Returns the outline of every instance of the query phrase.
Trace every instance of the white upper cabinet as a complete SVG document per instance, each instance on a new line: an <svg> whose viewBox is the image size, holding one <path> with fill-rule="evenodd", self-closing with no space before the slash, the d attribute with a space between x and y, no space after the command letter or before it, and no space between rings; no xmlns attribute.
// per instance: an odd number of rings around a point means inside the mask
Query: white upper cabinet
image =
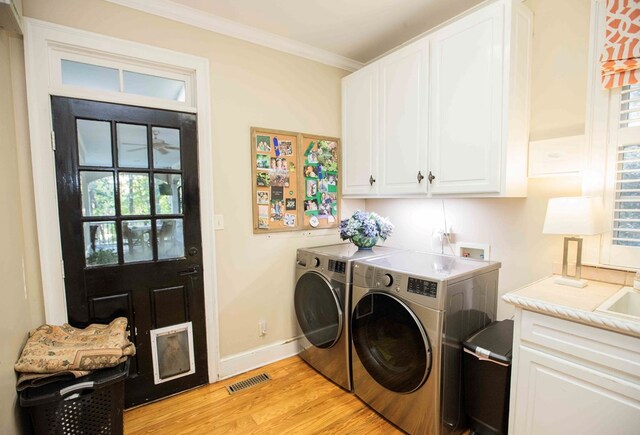
<svg viewBox="0 0 640 435"><path fill-rule="evenodd" d="M377 163L378 154L377 133L378 89L378 71L376 67L365 67L343 79L342 86L342 97L343 141L350 145L342 149L343 163L343 194L366 195L377 193L378 182Z"/></svg>
<svg viewBox="0 0 640 435"><path fill-rule="evenodd" d="M430 121L429 160L434 179L431 188L431 194L484 194L494 196L526 196L527 182L528 107L529 102L530 48L532 23L530 11L520 3L509 1L495 2L454 22L430 35Z"/></svg>
<svg viewBox="0 0 640 435"><path fill-rule="evenodd" d="M379 194L427 193L428 182L425 178L427 149L427 120L428 54L428 41L420 40L389 55L379 62L380 97L379 132L380 179Z"/></svg>
<svg viewBox="0 0 640 435"><path fill-rule="evenodd" d="M470 193L500 193L500 174L502 131L504 32L504 5L497 3L461 19L437 32L430 39L431 57L431 118L429 123L431 131L430 154L431 171L435 177L430 191L435 194Z"/></svg>
<svg viewBox="0 0 640 435"><path fill-rule="evenodd" d="M527 183L528 113L532 19L530 11L518 0L497 0L472 11L367 66L363 69L343 79L343 161L345 184L342 192L348 196L384 196L391 197L425 195L474 196L526 196ZM365 171L371 172L378 185L373 188L363 181Z"/></svg>

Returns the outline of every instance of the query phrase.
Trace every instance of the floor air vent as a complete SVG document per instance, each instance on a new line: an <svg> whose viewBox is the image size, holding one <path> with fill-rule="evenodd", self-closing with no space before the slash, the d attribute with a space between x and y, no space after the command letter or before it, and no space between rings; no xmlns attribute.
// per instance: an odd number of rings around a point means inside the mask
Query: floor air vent
<svg viewBox="0 0 640 435"><path fill-rule="evenodd" d="M271 379L269 375L265 373L263 373L252 377L238 382L228 386L227 387L229 394L232 394L249 388L259 384L267 381Z"/></svg>

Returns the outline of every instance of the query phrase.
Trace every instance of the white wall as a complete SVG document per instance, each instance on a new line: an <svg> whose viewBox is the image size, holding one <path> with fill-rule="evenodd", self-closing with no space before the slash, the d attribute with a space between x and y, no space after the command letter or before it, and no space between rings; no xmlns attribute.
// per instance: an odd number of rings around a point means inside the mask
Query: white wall
<svg viewBox="0 0 640 435"><path fill-rule="evenodd" d="M25 190L24 181L30 178L28 154L28 144L23 141L26 127L24 120L24 86L22 40L8 35L5 31L0 30L0 170L2 177L3 192L0 196L0 239L2 246L0 253L0 269L2 300L0 307L0 330L2 334L2 343L0 347L0 434L20 433L21 421L15 390L16 376L13 368L29 330L43 322L42 298L38 278L37 257L32 257L36 244L33 217L29 215L33 205L28 183Z"/></svg>
<svg viewBox="0 0 640 435"><path fill-rule="evenodd" d="M562 237L541 235L548 197L581 195L580 179L576 176L529 180L529 196L524 199L444 199L448 225L453 225L454 240L491 244L491 259L503 262L500 274L500 295L552 273L552 262L562 261ZM524 3L534 12L534 24L531 96L531 141L584 133L586 105L588 43L590 0L529 0ZM408 200L366 200L366 209L389 217L396 226L395 234L386 242L390 246L402 246L431 252L431 230L443 226L442 200L433 199L412 199ZM512 306L499 302L498 312L499 318L510 317L513 311Z"/></svg>
<svg viewBox="0 0 640 435"><path fill-rule="evenodd" d="M533 64L531 106L531 140L539 140L557 137L584 134L587 88L587 76L590 0L528 0L524 3L534 12Z"/></svg>

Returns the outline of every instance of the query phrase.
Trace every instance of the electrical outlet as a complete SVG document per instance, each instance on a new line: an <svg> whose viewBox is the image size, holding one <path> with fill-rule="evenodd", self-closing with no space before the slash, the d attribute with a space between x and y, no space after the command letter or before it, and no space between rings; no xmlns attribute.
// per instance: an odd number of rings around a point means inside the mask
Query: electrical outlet
<svg viewBox="0 0 640 435"><path fill-rule="evenodd" d="M267 323L265 320L261 320L258 325L259 327L259 331L258 336L262 337L263 336L267 334Z"/></svg>
<svg viewBox="0 0 640 435"><path fill-rule="evenodd" d="M433 228L432 233L433 237L437 238L440 241L447 240L448 238L451 243L453 236L452 226L449 226L446 230L442 227L437 227Z"/></svg>

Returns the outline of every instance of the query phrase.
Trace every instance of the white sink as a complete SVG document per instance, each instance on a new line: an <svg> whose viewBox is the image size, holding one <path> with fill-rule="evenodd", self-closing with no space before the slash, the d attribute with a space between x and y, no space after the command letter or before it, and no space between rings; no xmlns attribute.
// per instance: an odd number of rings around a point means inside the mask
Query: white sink
<svg viewBox="0 0 640 435"><path fill-rule="evenodd" d="M624 287L599 306L596 310L597 311L622 317L635 320L640 320L640 291L636 290L631 287Z"/></svg>

